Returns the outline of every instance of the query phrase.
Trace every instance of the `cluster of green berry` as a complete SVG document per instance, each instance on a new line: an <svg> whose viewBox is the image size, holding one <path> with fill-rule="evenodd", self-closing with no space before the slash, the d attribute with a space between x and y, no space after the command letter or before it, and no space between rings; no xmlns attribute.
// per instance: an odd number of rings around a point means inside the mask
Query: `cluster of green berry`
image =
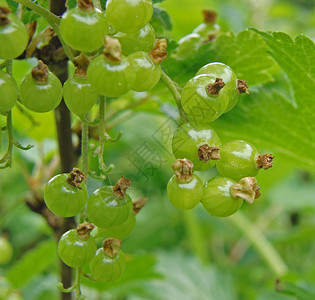
<svg viewBox="0 0 315 300"><path fill-rule="evenodd" d="M216 39L216 37L220 30L220 26L216 23L217 13L211 10L204 10L203 13L204 18L204 22L197 26L193 31L193 32L181 38L178 42L178 46L174 52L174 57L179 60L184 60L188 59L191 54L196 53L202 45L206 43L211 42Z"/></svg>
<svg viewBox="0 0 315 300"><path fill-rule="evenodd" d="M24 78L19 91L17 85L12 77L0 70L0 92L1 98L0 113L4 114L14 106L19 94L21 103L27 108L35 112L48 112L57 107L63 97L69 109L75 114L82 117L89 112L97 100L99 94L110 97L118 97L130 90L139 91L149 90L159 82L161 75L161 63L167 56L166 48L167 44L165 39L156 40L154 29L149 23L153 13L153 5L151 0L109 0L106 4L106 14L95 8L92 0L77 0L77 7L67 10L62 17L60 24L60 34L64 41L75 51L81 51L80 55L73 60L76 70L74 76L66 81L63 86L57 77L49 71L46 65L42 61ZM28 41L28 34L23 23L13 15L8 7L0 7L0 38L1 44L0 59L10 59L18 57L26 48Z"/></svg>
<svg viewBox="0 0 315 300"><path fill-rule="evenodd" d="M170 180L167 187L168 197L174 206L183 209L191 209L201 202L206 210L213 216L226 217L235 213L241 206L244 200L249 203L253 203L254 199L260 197L259 188L255 177L261 168L266 169L271 167L273 158L271 154L260 155L255 147L249 143L241 140L231 141L221 146L219 135L209 125L224 113L229 111L237 104L240 93L248 93L248 88L245 81L238 80L234 71L227 65L220 63L210 63L199 70L196 75L184 87L182 93L182 108L190 122L182 124L178 127L173 137L172 146L174 155L177 159L173 166L175 174ZM220 175L211 179L204 185L197 175L193 174L193 170L198 171L208 170L215 165Z"/></svg>
<svg viewBox="0 0 315 300"><path fill-rule="evenodd" d="M84 181L86 177L84 173L75 167L70 174L60 174L50 179L45 188L44 195L44 200L47 206L55 215L65 217L72 217L77 215L83 211L86 206L87 218L93 223L83 223L78 226L76 230L72 229L63 234L59 242L58 247L59 254L64 263L71 267L80 267L90 263L90 268L92 276L97 280L105 282L116 280L124 272L125 262L123 252L120 250L121 240L130 235L135 225L135 216L141 209L144 205L147 199L142 199L133 203L130 197L126 192L131 182L131 181L122 177L115 186L105 186L95 191L88 198L88 193ZM97 250L95 238L107 238L103 243L103 248ZM93 236L90 235L94 227Z"/></svg>

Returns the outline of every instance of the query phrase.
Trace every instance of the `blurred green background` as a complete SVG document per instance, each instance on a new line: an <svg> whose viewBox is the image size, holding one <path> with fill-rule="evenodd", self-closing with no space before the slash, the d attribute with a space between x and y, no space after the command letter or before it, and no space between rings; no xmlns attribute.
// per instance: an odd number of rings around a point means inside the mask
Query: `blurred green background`
<svg viewBox="0 0 315 300"><path fill-rule="evenodd" d="M161 84L149 93L129 93L120 99L108 101L107 113L123 110L131 102L148 97L148 101L136 108L124 111L110 122L111 134L115 135L120 128L125 132L120 141L114 144L107 144L104 156L106 162L115 164L116 168L103 183L89 178L88 185L90 193L103 184L113 184L123 173L133 181L130 193L134 200L144 196L149 198L148 204L138 216L135 230L123 243L123 249L127 256L127 271L120 280L111 284L99 284L87 279L83 279L83 292L89 299L168 300L241 300L295 299L312 300L315 292L315 265L314 261L315 245L315 180L314 173L270 146L258 148L263 152L270 151L276 154L274 167L267 171L261 171L257 178L262 188L262 197L253 205L244 204L239 214L223 219L212 217L199 205L189 213L173 208L166 196L166 185L172 173L171 165L175 158L171 154L170 142L176 126L176 111L172 98ZM57 299L58 266L55 245L52 232L42 217L30 211L24 202L29 195L29 185L37 187L39 194L50 175L49 168L58 172L55 167L58 154L53 114L32 114L39 126L34 126L26 116L15 107L13 117L15 135L21 143L36 145L33 149L26 151L14 151L13 168L0 171L0 233L9 238L14 250L13 260L0 268L0 300L6 290L14 291L10 299L43 300ZM177 41L203 21L201 12L205 7L218 11L218 22L223 32L230 31L237 33L249 27L254 27L262 30L283 31L293 36L303 33L311 38L315 38L315 0L261 1L243 1L168 0L157 5L170 13L173 29L163 34ZM19 82L35 62L31 60L26 62L18 61L14 62L14 75ZM275 71L275 81L272 87L282 89L289 93L285 78ZM275 281L279 277L287 282L288 295L280 294L275 291ZM204 182L216 174L214 170L198 173ZM226 141L226 128L219 123L218 130ZM95 159L90 156L90 168L98 172ZM73 116L73 127L77 128L78 120ZM1 151L5 151L6 141L4 136ZM75 133L72 138L75 145L79 141ZM97 141L92 139L90 145L92 150ZM1 127L6 121L0 117Z"/></svg>

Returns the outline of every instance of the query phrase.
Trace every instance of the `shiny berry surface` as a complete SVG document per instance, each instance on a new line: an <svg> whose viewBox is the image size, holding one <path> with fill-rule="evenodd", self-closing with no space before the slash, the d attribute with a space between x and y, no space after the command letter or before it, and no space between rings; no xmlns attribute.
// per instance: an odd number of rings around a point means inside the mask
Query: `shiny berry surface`
<svg viewBox="0 0 315 300"><path fill-rule="evenodd" d="M97 190L89 197L87 205L87 211L89 218L93 223L99 227L106 228L108 227L121 225L123 223L131 216L133 210L133 206L132 201L129 195L127 194L122 198L117 197L113 193L113 187L107 186L101 188Z"/></svg>
<svg viewBox="0 0 315 300"><path fill-rule="evenodd" d="M129 236L133 230L136 223L136 219L134 215L132 213L129 218L124 222L120 225L103 228L98 227L97 230L97 236L100 236L106 238L110 238L123 239Z"/></svg>
<svg viewBox="0 0 315 300"><path fill-rule="evenodd" d="M97 249L97 251L95 256L90 263L90 268L92 277L98 281L105 282L109 282L117 280L123 273L125 269L125 260L123 252L120 250L115 258L111 258L105 255L103 248Z"/></svg>
<svg viewBox="0 0 315 300"><path fill-rule="evenodd" d="M117 30L121 32L128 33L136 32L142 28L151 20L153 12L153 5L151 0L108 0L106 4L106 15L109 23Z"/></svg>
<svg viewBox="0 0 315 300"><path fill-rule="evenodd" d="M227 143L223 145L220 152L221 158L217 163L217 168L220 174L220 175L231 178L235 180L238 180L244 177L254 177L258 174L258 169L256 165L256 158L259 154L257 149L251 144L241 140L235 140Z"/></svg>
<svg viewBox="0 0 315 300"><path fill-rule="evenodd" d="M62 98L62 85L59 79L53 73L49 72L48 83L39 83L35 81L30 73L26 75L21 84L20 89L20 95L21 101L24 106L32 111L40 113L48 112L56 108L59 104Z"/></svg>
<svg viewBox="0 0 315 300"><path fill-rule="evenodd" d="M182 106L184 111L191 122L197 124L208 124L212 122L221 116L225 111L229 102L228 95L222 92L222 88L218 94L219 95L212 95L207 91L207 87L211 84L215 84L216 77L209 75L204 74L193 77L188 82L184 87L182 93Z"/></svg>
<svg viewBox="0 0 315 300"><path fill-rule="evenodd" d="M174 174L168 182L167 189L167 194L170 201L176 208L188 210L194 208L201 200L203 196L203 185L201 179L197 175L193 174L191 180L188 182L179 182Z"/></svg>
<svg viewBox="0 0 315 300"><path fill-rule="evenodd" d="M7 25L0 26L0 59L12 59L17 57L21 55L24 51L28 43L29 35L22 21L20 20L14 15L11 12L8 16L9 22Z"/></svg>
<svg viewBox="0 0 315 300"><path fill-rule="evenodd" d="M141 52L136 52L128 56L128 58L135 72L135 80L132 89L136 91L145 91L150 89L154 87L159 81L161 77L161 67L159 64L155 64L151 59L148 53L140 51Z"/></svg>
<svg viewBox="0 0 315 300"><path fill-rule="evenodd" d="M87 239L83 239L78 236L76 230L72 229L63 234L58 243L58 252L61 259L65 264L71 267L78 267L83 266L87 264L94 258L97 248L96 244L93 237L89 236Z"/></svg>
<svg viewBox="0 0 315 300"><path fill-rule="evenodd" d="M135 52L142 51L146 52L150 52L154 46L155 40L156 39L155 32L151 24L147 23L144 27L137 31L133 33L127 33L129 34L118 32L114 37L116 38L120 41L122 49L122 53L127 56Z"/></svg>
<svg viewBox="0 0 315 300"><path fill-rule="evenodd" d="M204 207L208 212L210 214L214 216L221 217L226 217L231 215L235 213L241 206L244 200L239 198L234 198L231 196L230 189L236 182L231 179L223 177L215 177L207 182L205 185L203 198L201 202Z"/></svg>
<svg viewBox="0 0 315 300"><path fill-rule="evenodd" d="M45 187L44 194L44 200L48 208L55 214L59 216L66 217L71 217L76 215L82 211L87 201L88 195L86 187L84 181L80 184L82 189L71 185L67 182L68 174L60 174L50 179Z"/></svg>
<svg viewBox="0 0 315 300"><path fill-rule="evenodd" d="M0 113L3 114L10 110L15 104L18 96L18 88L16 83L12 76L0 70Z"/></svg>
<svg viewBox="0 0 315 300"><path fill-rule="evenodd" d="M201 36L197 33L192 33L185 36L178 41L178 46L175 51L176 57L179 60L184 60L188 58L193 54L196 53L201 46L202 44L202 40Z"/></svg>
<svg viewBox="0 0 315 300"><path fill-rule="evenodd" d="M230 111L237 103L240 95L238 92L237 87L237 77L234 71L228 66L222 63L217 62L213 62L208 64L204 66L198 71L196 75L205 74L207 74L217 78L222 78L225 84L225 86L222 90L222 92L227 93L229 98L229 102L227 107L225 111L226 112Z"/></svg>
<svg viewBox="0 0 315 300"><path fill-rule="evenodd" d="M105 96L114 97L120 96L124 94L130 90L134 83L135 77L134 70L129 61L126 57L123 57L121 62L116 64L111 63L107 61L103 55L100 55L91 62L88 68L87 75L90 83L92 87L99 93Z"/></svg>
<svg viewBox="0 0 315 300"><path fill-rule="evenodd" d="M218 33L220 29L219 25L217 24L206 23L202 23L193 30L193 33L196 33L200 35L203 39L207 41L211 40L212 36Z"/></svg>
<svg viewBox="0 0 315 300"><path fill-rule="evenodd" d="M98 94L91 86L89 82L86 77L82 76L76 76L76 74L73 78L69 78L63 85L63 94L64 100L67 106L71 112L81 117L88 112L89 112L98 99Z"/></svg>
<svg viewBox="0 0 315 300"><path fill-rule="evenodd" d="M176 158L186 158L192 162L194 166L194 170L197 171L206 170L211 168L215 165L216 161L211 159L207 161L200 159L199 148L205 145L212 147L220 147L221 145L220 139L216 132L212 128L208 126L202 125L195 126L189 123L184 123L178 127L173 137L172 143L172 147L173 153Z"/></svg>
<svg viewBox="0 0 315 300"><path fill-rule="evenodd" d="M74 8L67 11L63 16L60 23L60 33L62 37L68 45L74 49L85 52L91 52L96 50L100 48L103 44L105 36L109 29L104 15L100 12L96 10L91 10L85 11L78 8Z"/></svg>

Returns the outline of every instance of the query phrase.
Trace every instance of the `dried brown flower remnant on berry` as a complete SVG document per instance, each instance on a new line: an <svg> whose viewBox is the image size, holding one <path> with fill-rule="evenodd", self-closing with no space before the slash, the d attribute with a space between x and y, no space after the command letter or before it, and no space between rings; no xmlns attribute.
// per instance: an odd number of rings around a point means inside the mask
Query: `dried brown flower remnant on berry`
<svg viewBox="0 0 315 300"><path fill-rule="evenodd" d="M109 62L113 63L117 63L121 62L122 58L122 54L121 45L118 39L107 36L105 38L105 48L103 52L104 55Z"/></svg>
<svg viewBox="0 0 315 300"><path fill-rule="evenodd" d="M104 240L102 244L103 249L106 256L111 258L115 258L119 252L122 244L122 241L119 239L110 238L105 240Z"/></svg>
<svg viewBox="0 0 315 300"><path fill-rule="evenodd" d="M218 16L216 12L212 10L203 10L203 12L204 22L207 23L215 24L216 22L217 16Z"/></svg>
<svg viewBox="0 0 315 300"><path fill-rule="evenodd" d="M77 234L80 238L85 239L89 238L90 234L90 232L96 227L92 224L87 222L85 222L78 225L76 230L77 232Z"/></svg>
<svg viewBox="0 0 315 300"><path fill-rule="evenodd" d="M155 44L153 50L149 53L150 57L155 64L161 64L163 60L165 60L166 59L168 54L167 51L167 40L165 39L156 39Z"/></svg>
<svg viewBox="0 0 315 300"><path fill-rule="evenodd" d="M183 158L185 159L177 159L172 165L173 170L178 181L181 182L189 182L191 179L193 175L193 164L190 160Z"/></svg>
<svg viewBox="0 0 315 300"><path fill-rule="evenodd" d="M216 160L220 159L220 148L216 147L210 147L209 145L205 144L201 146L200 146L198 150L198 158L200 161L204 161L205 163L211 160Z"/></svg>
<svg viewBox="0 0 315 300"><path fill-rule="evenodd" d="M224 79L218 78L217 77L215 82L210 84L206 87L207 89L208 94L211 95L219 95L220 90L225 86L225 84L223 80Z"/></svg>
<svg viewBox="0 0 315 300"><path fill-rule="evenodd" d="M238 91L240 94L244 93L249 94L249 88L245 80L238 80L237 83Z"/></svg>
<svg viewBox="0 0 315 300"><path fill-rule="evenodd" d="M263 155L258 155L256 159L256 165L258 169L264 168L262 169L266 170L273 166L273 162L274 156L271 154L265 154Z"/></svg>
<svg viewBox="0 0 315 300"><path fill-rule="evenodd" d="M40 84L44 84L48 82L48 78L49 74L47 65L42 62L44 61L39 60L38 63L38 65L32 69L31 73L33 78L36 82Z"/></svg>
<svg viewBox="0 0 315 300"><path fill-rule="evenodd" d="M81 189L83 188L79 185L86 179L86 176L81 170L77 168L73 168L73 169L70 173L67 179L68 184L71 184L69 185L79 188L77 189Z"/></svg>
<svg viewBox="0 0 315 300"><path fill-rule="evenodd" d="M138 214L145 205L148 199L149 198L142 198L134 202L133 203L133 212L135 215Z"/></svg>
<svg viewBox="0 0 315 300"><path fill-rule="evenodd" d="M0 26L4 26L9 24L10 22L9 18L8 17L9 13L10 15L11 9L7 7L0 7Z"/></svg>
<svg viewBox="0 0 315 300"><path fill-rule="evenodd" d="M126 191L129 187L131 183L131 180L125 178L123 174L122 176L118 181L116 185L114 186L113 191L114 195L120 198L124 198L126 194Z"/></svg>
<svg viewBox="0 0 315 300"><path fill-rule="evenodd" d="M94 9L93 0L78 0L77 2L78 8L85 11L89 11Z"/></svg>
<svg viewBox="0 0 315 300"><path fill-rule="evenodd" d="M75 67L76 67L75 74L79 75L86 76L88 67L90 63L90 59L85 55L81 52L82 53L78 56L74 58L73 62Z"/></svg>
<svg viewBox="0 0 315 300"><path fill-rule="evenodd" d="M255 199L259 198L261 195L260 190L260 186L257 185L257 181L255 177L246 177L241 179L238 183L234 184L231 188L231 193L232 197L236 198L240 198L244 199L247 203L251 204L253 203Z"/></svg>

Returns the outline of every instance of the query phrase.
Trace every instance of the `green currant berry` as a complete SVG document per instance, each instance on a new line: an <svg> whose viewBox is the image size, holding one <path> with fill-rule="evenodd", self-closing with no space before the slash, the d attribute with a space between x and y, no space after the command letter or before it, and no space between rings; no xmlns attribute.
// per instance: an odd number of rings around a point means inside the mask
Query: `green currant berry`
<svg viewBox="0 0 315 300"><path fill-rule="evenodd" d="M51 179L49 181L45 187L44 194L44 200L48 208L55 214L59 216L66 217L71 217L76 215L82 211L87 201L88 195L85 183L81 181L84 180L85 176L81 171L75 168L70 174L61 174L57 175Z"/></svg>
<svg viewBox="0 0 315 300"><path fill-rule="evenodd" d="M91 7L87 9L83 9L79 7L77 7L66 11L66 12L62 17L60 24L60 33L62 37L69 46L80 51L87 52L92 52L102 47L105 35L109 31L105 16L99 11Z"/></svg>
<svg viewBox="0 0 315 300"><path fill-rule="evenodd" d="M135 71L135 81L132 89L136 91L145 91L150 89L154 87L159 81L161 77L161 67L159 64L155 64L150 57L148 53L140 51L132 54L128 57L129 61L134 69Z"/></svg>
<svg viewBox="0 0 315 300"><path fill-rule="evenodd" d="M210 63L204 66L198 71L196 75L205 74L206 74L210 75L216 78L221 78L225 84L225 86L222 90L222 92L226 93L229 98L229 102L227 107L225 111L226 112L230 111L237 103L240 95L238 91L237 84L238 82L237 77L234 71L228 66L222 63L216 62L212 63Z"/></svg>
<svg viewBox="0 0 315 300"><path fill-rule="evenodd" d="M106 228L120 225L126 221L131 215L133 210L133 206L132 201L130 197L125 191L121 192L119 186L117 187L117 183L114 187L108 186L103 187L97 190L89 197L87 205L87 211L89 218L93 223L99 227ZM122 178L118 183L120 186L120 181L127 181L127 179Z"/></svg>
<svg viewBox="0 0 315 300"><path fill-rule="evenodd" d="M260 188L257 184L257 181L255 177L247 177L243 178L238 182L228 178L218 176L208 181L205 185L204 194L202 201L201 201L204 207L211 215L219 217L225 217L229 216L233 214L242 206L243 200L251 204L260 196Z"/></svg>
<svg viewBox="0 0 315 300"><path fill-rule="evenodd" d="M222 91L225 87L222 79L214 77L210 75L202 74L190 79L183 89L182 94L182 107L191 122L197 124L207 124L212 122L222 115L225 111L227 107L229 100L228 95Z"/></svg>
<svg viewBox="0 0 315 300"><path fill-rule="evenodd" d="M199 34L195 33L193 33L185 36L178 41L178 45L175 51L175 58L179 60L185 60L198 51L202 44L202 40Z"/></svg>
<svg viewBox="0 0 315 300"><path fill-rule="evenodd" d="M178 159L172 166L175 173L171 178L168 183L167 187L167 191L168 197L170 201L176 208L188 210L193 208L201 201L203 194L203 185L201 181L198 176L192 173L193 163L186 159Z"/></svg>
<svg viewBox="0 0 315 300"><path fill-rule="evenodd" d="M106 37L107 50L105 48L104 55L99 56L92 61L89 66L87 72L88 79L94 89L101 94L105 96L114 97L120 96L124 94L130 90L134 83L135 77L134 70L129 61L127 57L121 56L121 50L119 41L116 39Z"/></svg>
<svg viewBox="0 0 315 300"><path fill-rule="evenodd" d="M0 21L0 45L1 43L0 52L0 59L12 59L17 57L22 54L26 47L28 43L29 37L28 33L23 22L10 12L10 9L6 7L0 7L1 20Z"/></svg>
<svg viewBox="0 0 315 300"><path fill-rule="evenodd" d="M60 239L58 243L58 252L61 259L65 264L69 266L74 268L83 266L89 263L94 258L97 248L94 238L89 233L93 230L94 226L88 223L84 223L79 225L77 229L72 229L64 233Z"/></svg>
<svg viewBox="0 0 315 300"><path fill-rule="evenodd" d="M106 13L109 23L116 29L121 32L128 33L136 32L142 28L151 20L153 12L153 5L151 0L108 0L106 4Z"/></svg>
<svg viewBox="0 0 315 300"><path fill-rule="evenodd" d="M67 106L71 112L81 117L91 110L91 109L96 102L98 98L98 94L91 86L86 76L74 75L74 77L69 79L64 83L63 88L63 94L64 100Z"/></svg>
<svg viewBox="0 0 315 300"><path fill-rule="evenodd" d="M215 38L217 34L220 30L220 26L217 24L206 23L202 23L193 30L193 33L197 33L198 34L204 39L207 41L211 41L211 40L215 39Z"/></svg>
<svg viewBox="0 0 315 300"><path fill-rule="evenodd" d="M231 215L235 213L242 205L244 199L232 197L230 191L231 187L237 183L233 180L228 178L222 177L216 177L208 181L205 185L204 191L204 195L202 201L201 201L204 207L211 215L219 217L226 217Z"/></svg>
<svg viewBox="0 0 315 300"><path fill-rule="evenodd" d="M110 238L123 239L129 236L133 230L136 223L136 219L134 215L135 214L131 214L128 219L121 224L120 225L103 228L98 227L96 236L98 236Z"/></svg>
<svg viewBox="0 0 315 300"><path fill-rule="evenodd" d="M103 248L98 249L95 256L91 262L90 265L91 274L96 280L104 282L109 282L117 280L123 273L125 269L125 260L123 252L120 250L121 246L121 240L111 238L103 241Z"/></svg>
<svg viewBox="0 0 315 300"><path fill-rule="evenodd" d="M147 23L144 27L137 31L133 33L125 34L127 33L117 33L114 37L118 39L120 41L122 48L122 53L127 56L135 52L142 51L146 52L150 52L152 49L154 45L156 37L155 36L155 32L151 24Z"/></svg>
<svg viewBox="0 0 315 300"><path fill-rule="evenodd" d="M13 252L13 250L12 246L9 241L5 238L4 237L0 237L0 254L1 252L0 259L0 265L3 265L7 263L11 260Z"/></svg>
<svg viewBox="0 0 315 300"><path fill-rule="evenodd" d="M221 159L217 163L217 168L220 174L220 175L231 178L235 180L238 180L244 177L256 176L260 168L267 169L271 167L273 163L272 162L273 157L271 154L259 155L258 150L251 144L241 140L235 140L229 142L222 146L220 153Z"/></svg>
<svg viewBox="0 0 315 300"><path fill-rule="evenodd" d="M33 68L32 72L26 75L23 80L20 87L20 95L21 101L24 106L32 111L40 113L48 112L56 108L59 104L62 98L62 85L60 81L57 76L50 72L45 64L40 61L37 67Z"/></svg>
<svg viewBox="0 0 315 300"><path fill-rule="evenodd" d="M211 127L203 125L194 126L189 123L184 123L178 127L173 137L172 144L173 153L176 158L184 157L191 161L194 166L194 170L200 171L209 169L213 167L218 159L220 159L220 149L221 143L218 135Z"/></svg>
<svg viewBox="0 0 315 300"><path fill-rule="evenodd" d="M0 113L3 114L10 110L15 104L18 96L18 88L16 83L14 79L8 74L0 70Z"/></svg>

